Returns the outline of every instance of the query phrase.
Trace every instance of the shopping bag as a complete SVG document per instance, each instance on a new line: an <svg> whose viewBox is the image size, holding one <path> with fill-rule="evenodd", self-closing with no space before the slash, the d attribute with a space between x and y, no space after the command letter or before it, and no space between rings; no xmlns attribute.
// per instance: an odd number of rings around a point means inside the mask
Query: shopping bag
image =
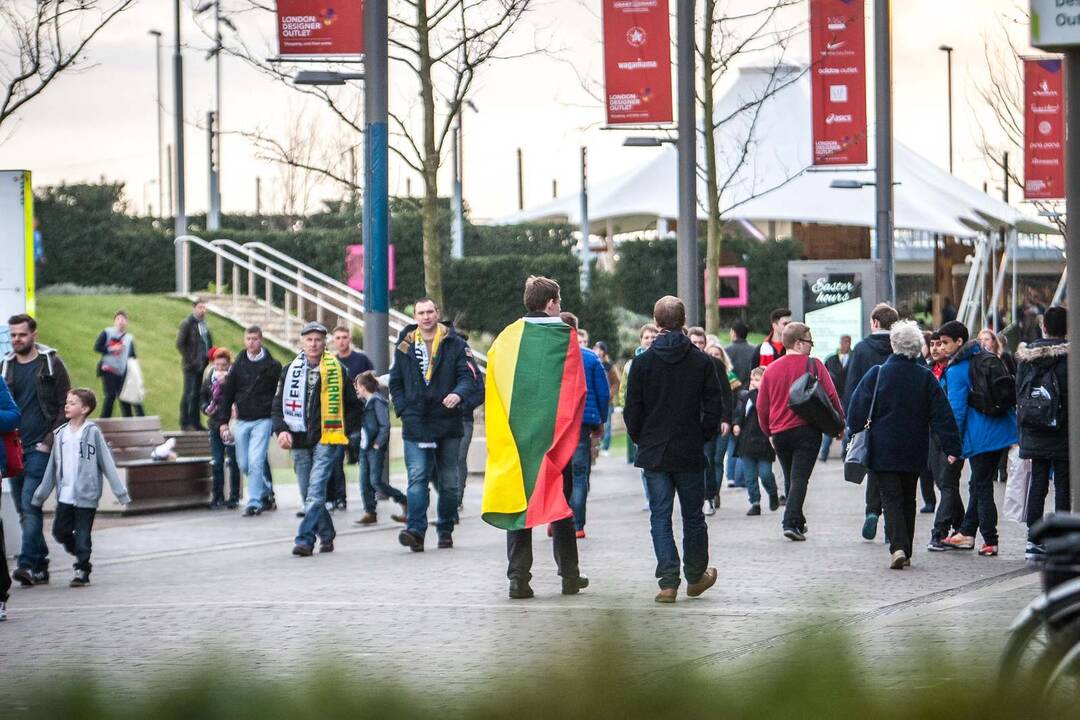
<svg viewBox="0 0 1080 720"><path fill-rule="evenodd" d="M1031 478L1031 460L1019 459L1018 448L1014 446L1009 453L1007 464L1007 480L1003 504L1003 513L1006 518L1018 523L1026 523L1027 517L1027 501Z"/></svg>
<svg viewBox="0 0 1080 720"><path fill-rule="evenodd" d="M132 404L142 404L144 399L144 387L140 364L136 358L129 358L127 362L126 373L122 387L118 397L120 401Z"/></svg>
<svg viewBox="0 0 1080 720"><path fill-rule="evenodd" d="M844 423L819 379L817 369L817 364L813 358L807 357L807 372L794 381L789 391L788 406L793 412L817 430L832 437L839 435L844 430Z"/></svg>

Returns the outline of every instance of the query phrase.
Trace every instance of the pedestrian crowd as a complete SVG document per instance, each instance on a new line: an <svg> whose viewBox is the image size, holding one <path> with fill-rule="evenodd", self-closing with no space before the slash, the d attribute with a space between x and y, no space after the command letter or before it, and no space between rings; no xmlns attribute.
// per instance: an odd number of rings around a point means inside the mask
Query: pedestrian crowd
<svg viewBox="0 0 1080 720"><path fill-rule="evenodd" d="M414 552L425 551L431 488L436 491L434 534L439 550L452 548L465 488L474 412L484 406L488 448L482 518L507 532L509 596L531 598L532 528L546 524L564 594L576 594L590 584L578 564L577 541L585 538L591 467L598 453L610 452L612 415L620 407L628 435L627 456L640 473L656 560L657 602L673 603L683 579L692 598L715 584L718 571L709 565L708 517L719 507L722 486L745 488L749 517L781 512L780 531L790 541L807 541L806 501L815 465L829 461L833 441L839 441L847 479L866 484L860 536L873 541L882 517L893 570L910 566L914 553L916 508L935 517L927 551L974 550L989 558L999 553L994 483L1010 467L1010 482L1023 483L1023 519L1030 529L1041 517L1052 482L1055 511L1069 508L1066 310L1052 306L1039 315L1039 333L1011 354L1003 337L988 328L970 339L967 327L953 319L928 332L884 303L871 309L868 335L855 344L847 334L824 361L815 356L813 328L778 307L763 342L751 345L746 323L733 322L727 346L700 327L686 327L685 304L673 295L658 299L631 358L620 369L602 341L590 348L588 333L562 305L558 282L533 275L523 289L524 316L497 336L483 371L463 332L443 320L437 302L424 296L413 304L414 321L399 332L388 376L378 377L368 357L352 347L351 329L307 322L300 331L300 353L281 362L270 354L258 325L247 327L238 353L213 344L204 303L196 299L176 338L183 376L179 422L184 430L208 433L213 478L210 509L231 508L250 519L277 508L268 454L271 442L290 455L302 503L292 554L302 557L335 551L334 510L346 510L346 461L357 466L362 510L357 525L377 524L379 501L394 503L399 543ZM22 543L13 574L0 547L0 620L12 579L27 587L50 582L42 505L55 493L53 536L75 559L72 587L90 584L91 529L106 480L122 505L131 501L101 430L89 417L99 404L93 390L71 387L66 366L55 350L37 342L37 321L20 314L8 319L13 350L0 365L0 459L21 524ZM120 310L95 343L104 398L99 416L109 418L117 402L124 417L143 415L143 384L126 312ZM407 482L404 493L388 481L391 409L400 422ZM672 517L677 499L683 528L682 557L675 544ZM1025 555L1039 561L1046 551L1029 540ZM966 498L960 489L963 464L970 469ZM241 477L246 478L246 503L241 510Z"/></svg>

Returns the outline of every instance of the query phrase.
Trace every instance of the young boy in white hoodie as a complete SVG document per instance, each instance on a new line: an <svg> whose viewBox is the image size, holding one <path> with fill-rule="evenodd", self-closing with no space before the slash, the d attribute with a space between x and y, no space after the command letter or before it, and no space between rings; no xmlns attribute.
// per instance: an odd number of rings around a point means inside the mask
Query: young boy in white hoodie
<svg viewBox="0 0 1080 720"><path fill-rule="evenodd" d="M91 544L91 529L103 488L102 477L107 478L118 501L125 506L131 502L127 489L121 481L110 450L98 426L87 419L96 407L96 397L92 390L76 387L68 393L64 409L68 422L54 431L54 441L44 477L32 500L33 506L40 507L56 487L57 501L53 525L53 536L76 560L71 587L82 587L89 584Z"/></svg>

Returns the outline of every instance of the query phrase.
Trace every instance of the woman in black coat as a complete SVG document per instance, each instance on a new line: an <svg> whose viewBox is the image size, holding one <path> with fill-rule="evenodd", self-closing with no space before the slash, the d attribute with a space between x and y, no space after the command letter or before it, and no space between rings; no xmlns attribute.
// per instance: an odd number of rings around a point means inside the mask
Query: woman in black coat
<svg viewBox="0 0 1080 720"><path fill-rule="evenodd" d="M929 450L929 437L932 432L951 463L962 454L962 444L958 428L946 395L932 372L916 360L921 354L923 338L915 322L896 322L890 332L890 342L893 352L882 365L874 367L865 375L852 395L847 416L848 432L862 432L870 419L868 468L877 474L884 510L887 535L890 539L890 568L899 569L910 564L916 513L916 487L919 475L926 467Z"/></svg>

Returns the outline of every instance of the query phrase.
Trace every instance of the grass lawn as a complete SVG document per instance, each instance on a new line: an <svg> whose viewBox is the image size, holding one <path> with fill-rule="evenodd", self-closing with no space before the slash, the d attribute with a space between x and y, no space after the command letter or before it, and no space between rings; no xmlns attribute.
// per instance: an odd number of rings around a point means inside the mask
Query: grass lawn
<svg viewBox="0 0 1080 720"><path fill-rule="evenodd" d="M178 429L179 398L183 387L179 355L174 346L178 325L190 312L190 303L163 295L142 295L126 294L85 296L64 295L38 296L39 339L42 343L56 348L71 373L73 386L91 387L101 397L101 383L96 374L96 366L100 356L93 351L94 342L103 328L111 326L115 310L124 309L129 313L129 331L135 339L136 351L143 371L146 393L145 410L147 414L160 416L163 429ZM236 324L208 314L210 329L216 344L236 351L242 348L242 329ZM270 352L280 361L287 361L293 353L270 343Z"/></svg>

